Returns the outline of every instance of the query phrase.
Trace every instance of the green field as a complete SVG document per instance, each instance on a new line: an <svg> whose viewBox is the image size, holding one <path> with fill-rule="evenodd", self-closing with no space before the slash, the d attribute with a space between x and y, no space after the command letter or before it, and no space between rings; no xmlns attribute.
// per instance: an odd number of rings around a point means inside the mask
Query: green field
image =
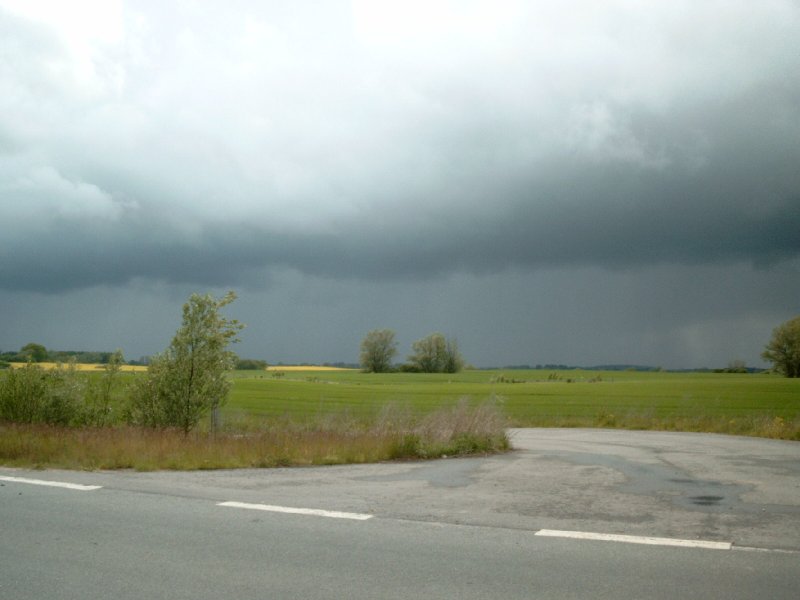
<svg viewBox="0 0 800 600"><path fill-rule="evenodd" d="M277 377L271 372L237 372L232 393L223 415L229 418L283 416L301 419L346 412L352 416L368 418L377 414L388 404L416 413L426 413L466 398L476 402L495 399L513 426L585 426L720 432L800 440L800 380L764 374L690 373L607 371L495 371L471 370L456 374L374 374L354 371L288 371Z"/></svg>
<svg viewBox="0 0 800 600"><path fill-rule="evenodd" d="M110 424L102 427L76 427L0 422L0 465L81 469L200 469L360 463L405 458L420 458L500 452L509 449L504 427L597 427L726 433L800 441L800 380L764 374L560 371L466 371L458 374L364 373L354 370L328 371L287 370L277 375L271 371L239 371L232 374L234 383L229 400L222 410L220 427L212 433L208 417L189 436L179 430L129 427L123 424L128 385L140 374L124 373L112 400ZM85 376L93 380L102 376L92 371Z"/></svg>

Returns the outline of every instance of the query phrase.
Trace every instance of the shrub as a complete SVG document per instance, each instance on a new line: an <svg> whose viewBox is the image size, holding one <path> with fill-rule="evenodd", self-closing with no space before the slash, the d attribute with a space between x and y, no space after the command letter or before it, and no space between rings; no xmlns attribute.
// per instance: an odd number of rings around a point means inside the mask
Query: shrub
<svg viewBox="0 0 800 600"><path fill-rule="evenodd" d="M45 371L31 362L24 367L10 370L0 384L0 419L22 423L43 423L63 425L79 424L83 421L86 383L84 378L79 377L74 363Z"/></svg>
<svg viewBox="0 0 800 600"><path fill-rule="evenodd" d="M410 365L420 372L431 373L457 373L464 367L464 360L459 351L457 342L453 339L448 339L442 334L437 332L414 342L412 346L413 353L407 357Z"/></svg>

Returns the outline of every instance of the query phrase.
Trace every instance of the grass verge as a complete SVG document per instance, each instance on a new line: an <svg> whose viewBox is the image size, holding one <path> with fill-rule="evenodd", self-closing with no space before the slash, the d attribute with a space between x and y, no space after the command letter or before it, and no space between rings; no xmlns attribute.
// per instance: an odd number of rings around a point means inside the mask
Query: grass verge
<svg viewBox="0 0 800 600"><path fill-rule="evenodd" d="M0 465L34 468L166 470L183 470L344 464L501 452L511 448L505 432L505 420L497 408L489 402L475 406L463 401L454 406L419 417L390 406L386 407L374 421L366 422L343 415L322 417L314 421L294 422L284 418L258 422L252 419L230 424L223 431L213 434L198 432L185 435L179 431L125 427L109 428L72 428L34 425L0 424Z"/></svg>
<svg viewBox="0 0 800 600"><path fill-rule="evenodd" d="M615 414L601 410L595 416L556 415L537 418L525 425L529 427L607 428L612 429L670 431L725 434L795 441L800 441L800 417L789 419L778 416L754 414L731 417L714 414L702 413L687 415L658 416L649 411Z"/></svg>

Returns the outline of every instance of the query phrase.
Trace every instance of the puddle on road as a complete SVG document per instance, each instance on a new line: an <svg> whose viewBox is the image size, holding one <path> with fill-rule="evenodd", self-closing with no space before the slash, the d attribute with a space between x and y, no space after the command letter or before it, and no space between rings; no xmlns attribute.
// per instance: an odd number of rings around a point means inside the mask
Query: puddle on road
<svg viewBox="0 0 800 600"><path fill-rule="evenodd" d="M723 496L694 496L689 498L693 504L704 506L714 506L718 504L725 499Z"/></svg>
<svg viewBox="0 0 800 600"><path fill-rule="evenodd" d="M615 456L577 453L561 453L550 457L565 460L574 464L609 467L623 474L627 480L618 486L621 491L641 495L647 495L670 499L672 503L687 509L717 512L744 512L757 509L741 501L742 494L752 490L755 486L730 484L712 480L695 479L688 477L686 473L674 467L664 465L639 463Z"/></svg>

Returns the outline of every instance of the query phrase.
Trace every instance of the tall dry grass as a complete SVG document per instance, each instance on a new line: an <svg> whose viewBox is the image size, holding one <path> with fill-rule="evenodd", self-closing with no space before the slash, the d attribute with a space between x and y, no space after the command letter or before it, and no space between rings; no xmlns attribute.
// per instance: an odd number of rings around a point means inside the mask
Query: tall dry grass
<svg viewBox="0 0 800 600"><path fill-rule="evenodd" d="M344 464L508 451L510 446L505 430L505 419L495 405L489 403L473 406L464 400L456 406L422 417L390 406L371 422L359 421L346 414L323 417L302 423L279 419L255 423L250 420L229 424L217 433L193 432L186 435L179 430L125 427L87 428L80 429L42 425L0 424L0 465L22 467L84 469L131 469L140 470L177 469L184 470Z"/></svg>

